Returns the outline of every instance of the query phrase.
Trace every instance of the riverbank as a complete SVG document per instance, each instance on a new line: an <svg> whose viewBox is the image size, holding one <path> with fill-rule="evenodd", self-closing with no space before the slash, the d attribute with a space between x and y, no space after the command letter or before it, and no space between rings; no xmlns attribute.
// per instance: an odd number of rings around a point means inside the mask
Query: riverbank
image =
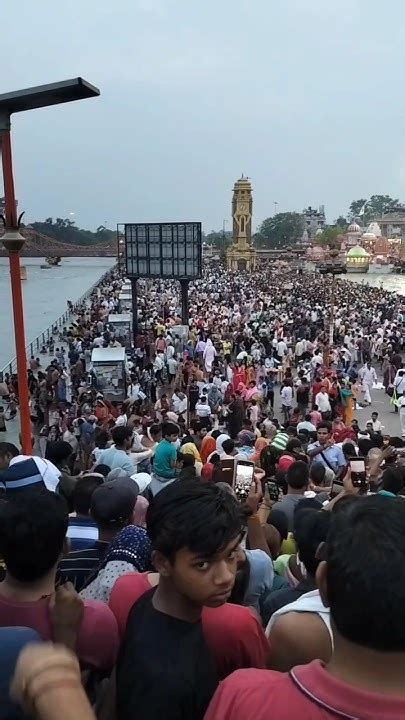
<svg viewBox="0 0 405 720"><path fill-rule="evenodd" d="M44 263L44 258L24 258L21 264L27 268L27 280L23 282L23 290L25 321L25 333L27 346L51 326L54 321L66 312L68 299L75 303L115 264L115 258L64 258L61 265L47 270L41 270L40 265ZM0 257L0 296L2 339L0 346L0 368L4 368L15 355L14 332L8 260Z"/></svg>

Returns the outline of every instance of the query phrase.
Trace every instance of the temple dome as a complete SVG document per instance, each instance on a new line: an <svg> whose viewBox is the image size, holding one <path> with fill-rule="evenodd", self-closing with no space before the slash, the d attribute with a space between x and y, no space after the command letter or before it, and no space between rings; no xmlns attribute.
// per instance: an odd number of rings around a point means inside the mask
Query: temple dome
<svg viewBox="0 0 405 720"><path fill-rule="evenodd" d="M369 257L369 253L362 247L358 245L357 245L348 251L347 256L349 258Z"/></svg>
<svg viewBox="0 0 405 720"><path fill-rule="evenodd" d="M347 231L349 233L361 233L361 227L355 222L354 222L350 224Z"/></svg>

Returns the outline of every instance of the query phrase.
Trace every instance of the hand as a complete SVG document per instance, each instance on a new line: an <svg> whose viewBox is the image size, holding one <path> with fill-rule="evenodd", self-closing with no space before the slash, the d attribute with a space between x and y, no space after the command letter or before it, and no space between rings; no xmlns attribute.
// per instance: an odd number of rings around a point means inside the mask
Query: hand
<svg viewBox="0 0 405 720"><path fill-rule="evenodd" d="M346 473L343 478L343 487L346 494L356 495L359 491L359 488L354 487L351 477L351 471L350 466L349 466Z"/></svg>
<svg viewBox="0 0 405 720"><path fill-rule="evenodd" d="M45 674L58 672L63 676L69 675L73 677L77 674L78 686L80 686L80 668L79 663L75 655L63 646L46 643L30 643L21 651L16 664L14 675L10 688L10 696L19 703L28 714L34 715L31 703L34 698L30 698L27 694L27 686L32 690L35 697L35 687L31 687L31 681L41 678L41 685L45 678Z"/></svg>
<svg viewBox="0 0 405 720"><path fill-rule="evenodd" d="M66 583L66 584L59 586L51 597L49 603L50 618L53 629L53 639L65 642L65 634L69 634L69 639L73 641L75 640L83 618L84 608L84 603L74 588L71 582ZM72 646L69 640L68 644Z"/></svg>
<svg viewBox="0 0 405 720"><path fill-rule="evenodd" d="M260 480L254 479L250 487L249 493L245 501L245 503L251 510L254 515L257 512L259 504L263 496Z"/></svg>

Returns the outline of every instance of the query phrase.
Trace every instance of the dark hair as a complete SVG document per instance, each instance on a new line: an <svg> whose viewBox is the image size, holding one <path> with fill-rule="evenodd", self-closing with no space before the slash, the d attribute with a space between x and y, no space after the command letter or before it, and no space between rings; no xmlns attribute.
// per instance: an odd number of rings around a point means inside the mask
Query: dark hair
<svg viewBox="0 0 405 720"><path fill-rule="evenodd" d="M20 452L17 447L13 444L8 442L0 442L0 455L1 457L5 457L7 455L11 455L9 456L14 457L19 456Z"/></svg>
<svg viewBox="0 0 405 720"><path fill-rule="evenodd" d="M149 432L151 436L155 436L162 433L162 428L160 424L158 423L153 423L149 428Z"/></svg>
<svg viewBox="0 0 405 720"><path fill-rule="evenodd" d="M301 501L298 505L294 517L294 538L296 542L300 560L302 561L308 573L314 578L319 561L316 557L317 551L321 543L326 542L331 520L331 513L311 507L299 506L306 501Z"/></svg>
<svg viewBox="0 0 405 720"><path fill-rule="evenodd" d="M346 458L353 457L357 454L356 453L355 447L353 443L349 441L346 442L342 444L342 451L345 457Z"/></svg>
<svg viewBox="0 0 405 720"><path fill-rule="evenodd" d="M46 446L45 459L53 462L56 466L62 462L66 460L72 455L73 451L72 446L68 442L61 440L56 441L48 441Z"/></svg>
<svg viewBox="0 0 405 720"><path fill-rule="evenodd" d="M317 432L320 429L327 429L328 433L330 434L332 431L332 426L330 422L328 421L322 421L318 424L317 428Z"/></svg>
<svg viewBox="0 0 405 720"><path fill-rule="evenodd" d="M111 468L107 465L103 463L99 464L93 468L93 473L97 473L102 474L105 479L111 470Z"/></svg>
<svg viewBox="0 0 405 720"><path fill-rule="evenodd" d="M308 466L304 461L298 460L290 465L288 469L286 474L286 478L288 486L294 489L303 489L308 486L309 478L309 470Z"/></svg>
<svg viewBox="0 0 405 720"><path fill-rule="evenodd" d="M397 499L374 495L347 504L341 512L332 513L332 518L327 545L327 595L332 619L339 633L350 642L379 651L388 652L403 652L405 648L405 562L404 502L402 498Z"/></svg>
<svg viewBox="0 0 405 720"><path fill-rule="evenodd" d="M68 524L68 515L67 506L63 498L52 492L44 490L34 496L30 491L11 498L0 506L0 555L3 559L10 575L20 582L33 582L45 576L57 562L62 550Z"/></svg>
<svg viewBox="0 0 405 720"><path fill-rule="evenodd" d="M302 446L300 440L297 438L291 438L287 443L286 445L285 452L290 452L290 453L299 448L300 449L302 450Z"/></svg>
<svg viewBox="0 0 405 720"><path fill-rule="evenodd" d="M73 490L72 499L74 509L76 513L83 515L88 515L90 510L91 496L96 488L103 484L103 478L94 475L90 473L78 479Z"/></svg>
<svg viewBox="0 0 405 720"><path fill-rule="evenodd" d="M179 426L176 424L172 422L167 422L162 425L162 435L164 438L168 436L178 434L179 432Z"/></svg>
<svg viewBox="0 0 405 720"><path fill-rule="evenodd" d="M178 550L185 548L204 557L210 557L222 550L232 540L241 536L244 522L243 511L233 496L225 493L213 484L187 483L172 483L169 487L161 490L148 507L146 518L147 531L152 543L153 549L160 552L169 559L173 559Z"/></svg>
<svg viewBox="0 0 405 720"><path fill-rule="evenodd" d="M390 466L385 468L382 474L382 487L383 489L396 495L401 491L404 485L404 476L403 469L398 467Z"/></svg>
<svg viewBox="0 0 405 720"><path fill-rule="evenodd" d="M315 484L319 486L323 485L325 481L326 469L324 465L320 462L313 462L310 467L309 477Z"/></svg>
<svg viewBox="0 0 405 720"><path fill-rule="evenodd" d="M225 440L224 440L222 444L222 447L225 454L229 454L233 451L235 447L235 443L233 439L229 438Z"/></svg>
<svg viewBox="0 0 405 720"><path fill-rule="evenodd" d="M120 446L124 444L125 440L132 438L132 429L127 426L117 426L112 429L111 434L113 440L116 446Z"/></svg>

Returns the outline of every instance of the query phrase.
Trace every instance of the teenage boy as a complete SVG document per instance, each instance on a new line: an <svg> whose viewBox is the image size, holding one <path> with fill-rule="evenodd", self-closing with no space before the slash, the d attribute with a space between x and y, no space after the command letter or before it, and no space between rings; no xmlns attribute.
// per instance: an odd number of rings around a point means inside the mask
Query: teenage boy
<svg viewBox="0 0 405 720"><path fill-rule="evenodd" d="M162 489L172 483L177 477L177 448L176 443L179 433L179 427L174 423L168 422L163 424L162 429L162 439L157 445L154 456L152 480L150 486L150 490L155 497Z"/></svg>
<svg viewBox="0 0 405 720"><path fill-rule="evenodd" d="M203 607L217 608L227 601L233 588L237 566L237 550L242 534L243 518L241 509L232 496L213 485L175 483L164 489L153 501L147 512L147 530L153 546L153 563L160 576L158 586L145 593L134 605L129 615L123 642L116 669L116 706L118 720L125 720L136 717L152 720L183 718L201 720L217 685L217 670L204 636L201 619Z"/></svg>
<svg viewBox="0 0 405 720"><path fill-rule="evenodd" d="M208 710L205 720L291 720L296 717L314 720L328 720L362 718L369 720L405 718L405 688L403 680L405 657L405 537L403 500L372 496L355 500L332 515L326 550L326 561L321 562L317 570L317 582L324 606L329 606L334 640L334 654L326 666L318 660L294 668L288 673L253 670L237 671L222 683Z"/></svg>

